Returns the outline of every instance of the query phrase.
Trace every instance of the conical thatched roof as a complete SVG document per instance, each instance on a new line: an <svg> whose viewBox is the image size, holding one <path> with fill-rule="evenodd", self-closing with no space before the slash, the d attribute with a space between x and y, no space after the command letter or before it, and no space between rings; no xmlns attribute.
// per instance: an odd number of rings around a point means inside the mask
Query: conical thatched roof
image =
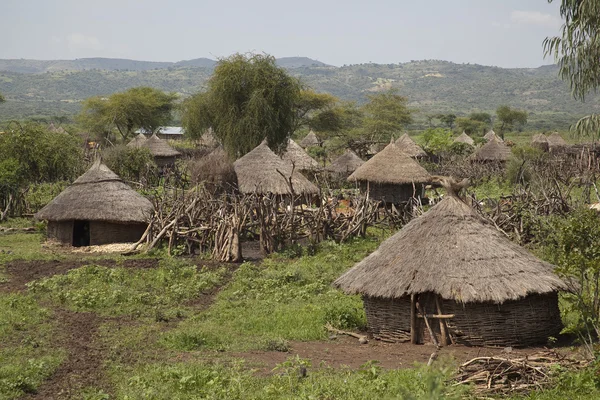
<svg viewBox="0 0 600 400"><path fill-rule="evenodd" d="M348 149L345 153L333 161L327 168L327 170L333 173L342 174L350 174L365 163L361 158L356 155L352 150Z"/></svg>
<svg viewBox="0 0 600 400"><path fill-rule="evenodd" d="M146 136L142 133L140 133L132 139L126 146L138 148L143 146L143 142L144 144L147 140Z"/></svg>
<svg viewBox="0 0 600 400"><path fill-rule="evenodd" d="M484 140L485 138L488 142L495 138L497 140L495 141L503 142L503 139L496 134L493 130L488 131L484 136Z"/></svg>
<svg viewBox="0 0 600 400"><path fill-rule="evenodd" d="M455 138L454 141L456 143L464 143L471 146L474 146L474 140L463 131L462 134Z"/></svg>
<svg viewBox="0 0 600 400"><path fill-rule="evenodd" d="M150 201L132 189L126 184L113 172L98 160L90 169L67 188L35 215L36 219L52 221L64 221L77 220L119 222L124 223L133 222L148 222L153 212L153 206Z"/></svg>
<svg viewBox="0 0 600 400"><path fill-rule="evenodd" d="M383 242L377 250L357 264L335 281L334 285L351 294L358 293L374 297L397 298L407 295L433 292L446 299L464 303L477 302L502 303L506 301L519 299L531 294L540 294L570 289L567 285L553 273L553 266L538 259L523 248L512 242L475 212L472 208L453 195L449 195L425 214L411 221L392 237Z"/></svg>
<svg viewBox="0 0 600 400"><path fill-rule="evenodd" d="M394 143L391 143L353 172L348 178L349 181L364 181L385 184L398 184L421 183L429 182L430 176L428 172L413 159L405 153Z"/></svg>
<svg viewBox="0 0 600 400"><path fill-rule="evenodd" d="M223 147L219 145L207 155L190 163L190 170L193 183L207 182L213 184L235 184L236 177L233 167L233 163L228 154L224 151Z"/></svg>
<svg viewBox="0 0 600 400"><path fill-rule="evenodd" d="M409 156L417 158L418 157L424 157L427 155L423 149L418 145L414 141L409 135L405 133L395 142L396 146Z"/></svg>
<svg viewBox="0 0 600 400"><path fill-rule="evenodd" d="M506 161L510 158L512 153L510 148L501 141L500 140L492 139L485 144L481 147L472 155L471 159L479 161Z"/></svg>
<svg viewBox="0 0 600 400"><path fill-rule="evenodd" d="M300 143L300 147L301 146L305 148L309 147L318 146L320 145L320 141L319 139L314 132L314 131L310 130L310 132L304 137Z"/></svg>
<svg viewBox="0 0 600 400"><path fill-rule="evenodd" d="M547 140L549 144L550 147L559 147L568 146L567 142L562 138L558 132L555 132L548 136Z"/></svg>
<svg viewBox="0 0 600 400"><path fill-rule="evenodd" d="M296 194L318 194L318 188L302 175L297 168L292 172L292 168L291 164L281 159L263 142L253 150L234 162L234 169L237 176L238 186L241 193L251 193L284 195L291 194L286 179L292 175L292 185ZM282 176L278 171L282 173L285 177Z"/></svg>
<svg viewBox="0 0 600 400"><path fill-rule="evenodd" d="M165 141L154 134L143 143L142 142L142 146L146 147L150 150L151 154L155 157L173 157L181 155L177 150L174 149Z"/></svg>
<svg viewBox="0 0 600 400"><path fill-rule="evenodd" d="M214 135L214 132L211 127L204 132L199 141L199 144L206 147L213 148L219 145L219 143L216 139Z"/></svg>
<svg viewBox="0 0 600 400"><path fill-rule="evenodd" d="M531 143L534 144L548 143L548 139L544 134L540 133L535 135L532 138Z"/></svg>
<svg viewBox="0 0 600 400"><path fill-rule="evenodd" d="M318 162L312 158L309 154L304 151L304 149L293 140L289 139L285 152L282 156L282 159L294 165L296 169L300 171L315 170L319 168Z"/></svg>

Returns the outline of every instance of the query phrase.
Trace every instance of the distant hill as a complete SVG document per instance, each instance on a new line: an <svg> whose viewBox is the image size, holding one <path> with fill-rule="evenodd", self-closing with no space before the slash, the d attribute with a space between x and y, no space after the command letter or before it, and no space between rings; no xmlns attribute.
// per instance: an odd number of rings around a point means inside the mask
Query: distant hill
<svg viewBox="0 0 600 400"><path fill-rule="evenodd" d="M474 111L493 111L500 105L505 104L530 111L530 126L540 129L564 128L581 116L600 110L600 95L592 95L583 103L571 99L569 86L559 79L557 66L546 66L535 68L508 69L470 64L457 64L438 60L418 61L400 64L365 64L336 67L303 57L281 58L277 63L289 69L291 74L300 78L304 83L318 91L331 93L343 99L363 103L367 95L391 88L398 88L401 94L408 97L410 106L418 111L417 119L423 121L426 113L453 113L464 115ZM127 60L94 58L66 61L0 60L0 85L0 91L8 101L0 106L0 120L75 114L79 109L81 100L96 95L107 95L133 87L144 85L187 96L201 90L212 73L214 60L200 59L170 63L159 63Z"/></svg>

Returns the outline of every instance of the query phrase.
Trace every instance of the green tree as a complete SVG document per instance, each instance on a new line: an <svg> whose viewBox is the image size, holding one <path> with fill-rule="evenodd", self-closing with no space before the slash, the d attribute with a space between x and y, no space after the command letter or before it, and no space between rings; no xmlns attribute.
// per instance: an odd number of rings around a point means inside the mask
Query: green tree
<svg viewBox="0 0 600 400"><path fill-rule="evenodd" d="M471 118L467 117L458 117L455 122L457 127L458 127L459 131L464 131L470 135L475 135L482 136L488 125L487 123Z"/></svg>
<svg viewBox="0 0 600 400"><path fill-rule="evenodd" d="M293 132L303 127L307 127L319 131L334 131L339 130L343 123L341 115L337 111L339 102L338 98L330 94L324 93L318 93L310 89L301 90L295 105L296 117Z"/></svg>
<svg viewBox="0 0 600 400"><path fill-rule="evenodd" d="M488 113L484 112L474 112L469 115L469 118L473 120L478 121L491 125L492 121L492 115Z"/></svg>
<svg viewBox="0 0 600 400"><path fill-rule="evenodd" d="M177 97L175 94L168 94L156 89L148 87L136 87L123 92L113 94L107 98L98 96L87 99L83 102L82 110L78 116L78 120L85 128L101 137L111 138L116 130L124 141L132 137L135 130L140 128L153 132L159 127L168 123L171 119L175 101Z"/></svg>
<svg viewBox="0 0 600 400"><path fill-rule="evenodd" d="M514 129L517 124L521 126L527 124L528 114L526 111L515 109L505 105L497 107L496 114L498 119L500 123L499 130L502 137L504 137L504 133L505 131Z"/></svg>
<svg viewBox="0 0 600 400"><path fill-rule="evenodd" d="M543 43L545 55L554 55L559 68L561 78L570 82L572 94L576 99L584 100L587 93L600 87L600 2L593 0L561 0L560 13L565 22L562 28L562 35L546 38ZM577 133L600 137L600 114L593 114L580 119L575 126ZM552 0L547 0L551 4Z"/></svg>
<svg viewBox="0 0 600 400"><path fill-rule="evenodd" d="M450 150L454 142L452 137L452 133L449 129L439 128L434 129L430 128L423 132L422 139L421 139L425 150L436 155L440 155L441 153L446 152Z"/></svg>
<svg viewBox="0 0 600 400"><path fill-rule="evenodd" d="M363 122L363 128L367 137L374 141L388 141L392 135L399 134L407 125L412 122L411 110L407 106L408 101L406 97L400 96L395 88L388 91L372 95L366 95L369 101L361 108L365 116Z"/></svg>
<svg viewBox="0 0 600 400"><path fill-rule="evenodd" d="M273 56L254 54L248 55L236 54L218 62L213 74L207 83L207 91L196 94L184 102L182 110L182 122L188 134L192 137L199 137L207 128L212 127L215 135L223 145L226 151L233 157L239 157L250 151L266 138L271 148L282 148L295 127L298 116L296 107L299 103L301 86L298 80L290 76L284 69L277 66Z"/></svg>
<svg viewBox="0 0 600 400"><path fill-rule="evenodd" d="M448 128L452 128L457 117L455 114L440 114L436 115L437 120L438 119Z"/></svg>

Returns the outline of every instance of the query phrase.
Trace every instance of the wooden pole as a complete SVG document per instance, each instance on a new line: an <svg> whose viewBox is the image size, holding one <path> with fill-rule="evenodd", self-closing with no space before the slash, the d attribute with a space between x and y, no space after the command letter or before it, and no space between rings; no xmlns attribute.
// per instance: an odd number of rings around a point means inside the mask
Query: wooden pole
<svg viewBox="0 0 600 400"><path fill-rule="evenodd" d="M416 314L416 305L415 296L413 293L411 296L410 324L411 342L411 344L418 344L418 340L416 328L417 317Z"/></svg>
<svg viewBox="0 0 600 400"><path fill-rule="evenodd" d="M446 346L448 345L447 334L446 324L444 319L439 319L440 332L441 336L441 346ZM437 294L435 300L438 314L442 315L442 310L441 305L440 298Z"/></svg>

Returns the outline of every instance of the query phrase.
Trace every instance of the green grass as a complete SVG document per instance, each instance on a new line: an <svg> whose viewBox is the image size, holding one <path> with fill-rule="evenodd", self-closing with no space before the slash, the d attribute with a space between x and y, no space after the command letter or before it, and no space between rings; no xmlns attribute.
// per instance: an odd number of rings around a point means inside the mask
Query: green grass
<svg viewBox="0 0 600 400"><path fill-rule="evenodd" d="M225 269L209 270L205 268L198 268L184 260L163 259L158 268L148 269L138 269L118 267L110 268L94 265L88 265L70 271L63 275L57 275L30 283L29 288L36 296L43 300L49 300L77 311L92 311L102 315L127 315L135 317L152 317L159 321L183 317L188 311L185 302L194 299L202 292L219 284L225 273Z"/></svg>
<svg viewBox="0 0 600 400"><path fill-rule="evenodd" d="M32 219L28 218L9 218L8 220L0 222L0 227L9 228L21 228L36 227L37 225Z"/></svg>
<svg viewBox="0 0 600 400"><path fill-rule="evenodd" d="M365 327L366 321L361 299L357 296L348 296L331 287L331 283L345 271L375 249L379 243L378 238L355 239L347 244L322 243L316 255L290 259L275 255L267 259L260 265L245 263L236 271L231 282L217 297L215 302L208 311L184 321L178 328L165 335L163 341L167 346L182 350L206 348L222 350L241 350L270 347L275 343L287 340L320 340L327 336L323 326L327 321L341 328L355 329Z"/></svg>
<svg viewBox="0 0 600 400"><path fill-rule="evenodd" d="M51 323L51 313L46 309L39 306L31 296L19 294L0 294L0 398L5 399L17 398L25 393L32 393L58 366L64 357L63 350L50 347L50 340L52 336L53 327Z"/></svg>
<svg viewBox="0 0 600 400"><path fill-rule="evenodd" d="M45 239L41 233L12 233L8 234L0 234L0 266L10 261L17 260L33 260L56 259L61 259L65 256L49 250L43 249L41 245Z"/></svg>

